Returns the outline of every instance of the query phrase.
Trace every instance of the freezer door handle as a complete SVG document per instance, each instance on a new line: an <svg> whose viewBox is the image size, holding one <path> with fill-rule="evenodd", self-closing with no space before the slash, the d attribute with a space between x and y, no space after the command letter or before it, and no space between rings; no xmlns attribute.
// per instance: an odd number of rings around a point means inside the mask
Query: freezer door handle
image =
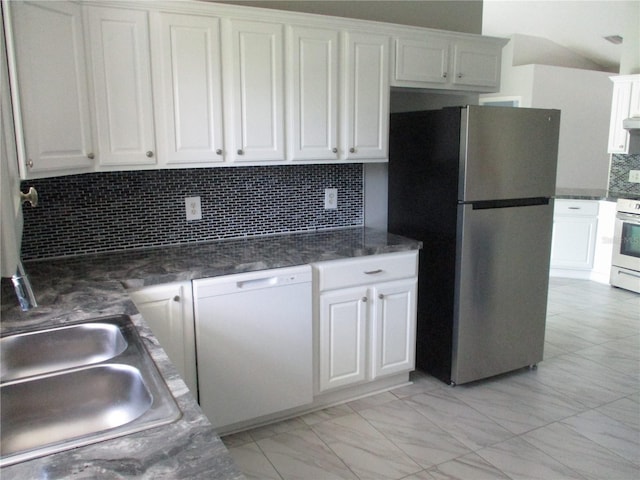
<svg viewBox="0 0 640 480"><path fill-rule="evenodd" d="M491 200L471 202L473 210L491 209L502 208L519 207L532 206L549 205L549 197L534 197L532 198L523 198L499 200Z"/></svg>

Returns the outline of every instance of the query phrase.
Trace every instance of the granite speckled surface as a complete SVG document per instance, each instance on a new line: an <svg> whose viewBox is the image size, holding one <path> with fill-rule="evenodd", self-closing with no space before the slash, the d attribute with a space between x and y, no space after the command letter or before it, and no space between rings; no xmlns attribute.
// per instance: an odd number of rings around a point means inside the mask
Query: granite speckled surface
<svg viewBox="0 0 640 480"><path fill-rule="evenodd" d="M111 479L130 478L153 479L244 479L236 468L226 449L127 294L128 289L149 285L304 264L319 261L419 249L422 243L382 231L363 228L349 228L313 233L293 234L214 242L192 245L29 262L25 266L33 286L39 307L28 312L21 312L17 305L10 283L3 280L0 330L3 335L43 327L108 315L125 313L130 316L136 325L148 350L165 379L183 414L178 421L164 426L2 468L0 474L3 480L31 478L59 479L64 478L82 479L91 478Z"/></svg>

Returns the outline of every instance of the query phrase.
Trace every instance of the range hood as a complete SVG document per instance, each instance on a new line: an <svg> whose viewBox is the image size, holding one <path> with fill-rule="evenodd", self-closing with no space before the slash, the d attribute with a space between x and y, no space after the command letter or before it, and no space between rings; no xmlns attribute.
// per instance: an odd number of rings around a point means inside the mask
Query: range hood
<svg viewBox="0 0 640 480"><path fill-rule="evenodd" d="M631 117L623 120L623 128L629 131L629 143L628 154L640 154L640 117Z"/></svg>

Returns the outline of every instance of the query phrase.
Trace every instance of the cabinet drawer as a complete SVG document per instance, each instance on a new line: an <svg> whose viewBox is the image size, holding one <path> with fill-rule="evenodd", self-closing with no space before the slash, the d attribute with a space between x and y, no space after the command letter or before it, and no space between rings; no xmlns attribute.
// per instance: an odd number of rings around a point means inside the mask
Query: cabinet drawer
<svg viewBox="0 0 640 480"><path fill-rule="evenodd" d="M554 215L590 216L597 216L598 214L599 205L597 201L585 200L556 200L554 207Z"/></svg>
<svg viewBox="0 0 640 480"><path fill-rule="evenodd" d="M314 271L314 280L320 291L366 284L415 276L417 275L417 261L418 251L403 252L323 262L312 264Z"/></svg>

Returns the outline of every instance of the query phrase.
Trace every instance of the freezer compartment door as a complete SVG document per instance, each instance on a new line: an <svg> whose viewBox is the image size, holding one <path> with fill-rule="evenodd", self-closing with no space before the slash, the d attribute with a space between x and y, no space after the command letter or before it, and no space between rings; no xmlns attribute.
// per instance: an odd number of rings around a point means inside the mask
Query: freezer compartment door
<svg viewBox="0 0 640 480"><path fill-rule="evenodd" d="M470 106L461 110L461 144L460 155L459 200L466 202L507 199L541 197L552 197L555 193L560 111L556 110L500 107Z"/></svg>
<svg viewBox="0 0 640 480"><path fill-rule="evenodd" d="M537 363L543 358L553 206L552 202L546 205L474 209L474 205L459 205L460 233L457 240L457 263L453 342L452 382L460 384L506 372Z"/></svg>

